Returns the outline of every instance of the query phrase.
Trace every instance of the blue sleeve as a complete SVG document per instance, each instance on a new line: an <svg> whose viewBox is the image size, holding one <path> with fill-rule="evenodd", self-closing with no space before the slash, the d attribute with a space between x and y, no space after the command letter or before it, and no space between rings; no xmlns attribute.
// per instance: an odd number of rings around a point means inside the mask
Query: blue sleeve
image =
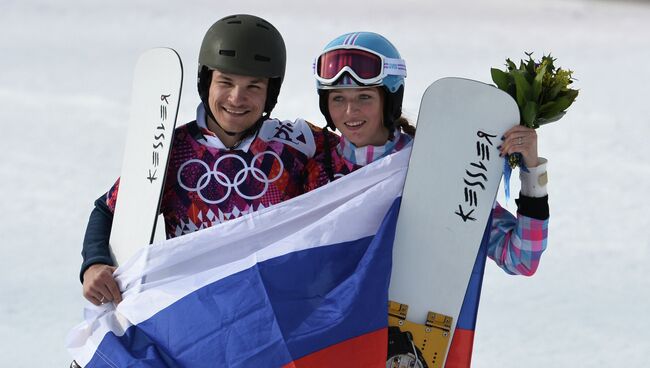
<svg viewBox="0 0 650 368"><path fill-rule="evenodd" d="M106 194L95 201L95 206L90 215L85 234L83 245L82 253L83 260L80 273L80 279L83 284L83 275L87 268L94 264L103 264L114 265L109 248L109 240L113 218L113 214L106 203Z"/></svg>

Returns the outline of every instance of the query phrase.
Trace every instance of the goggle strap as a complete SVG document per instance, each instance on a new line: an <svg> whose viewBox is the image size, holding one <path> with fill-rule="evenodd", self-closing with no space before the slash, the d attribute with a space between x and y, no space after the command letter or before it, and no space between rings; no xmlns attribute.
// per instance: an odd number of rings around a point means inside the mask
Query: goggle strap
<svg viewBox="0 0 650 368"><path fill-rule="evenodd" d="M383 58L383 66L385 75L393 75L406 77L407 75L405 61L402 59L387 58Z"/></svg>

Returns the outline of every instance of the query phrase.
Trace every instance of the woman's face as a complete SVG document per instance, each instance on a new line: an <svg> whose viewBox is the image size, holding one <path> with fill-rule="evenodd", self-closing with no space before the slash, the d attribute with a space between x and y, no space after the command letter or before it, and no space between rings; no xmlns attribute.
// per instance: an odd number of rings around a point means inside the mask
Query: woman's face
<svg viewBox="0 0 650 368"><path fill-rule="evenodd" d="M380 87L371 87L367 88L351 88L335 89L329 92L328 99L328 106L330 115L335 126L348 140L358 147L363 147L368 145L379 146L383 145L387 142L389 135L388 129L383 124L383 94Z"/></svg>

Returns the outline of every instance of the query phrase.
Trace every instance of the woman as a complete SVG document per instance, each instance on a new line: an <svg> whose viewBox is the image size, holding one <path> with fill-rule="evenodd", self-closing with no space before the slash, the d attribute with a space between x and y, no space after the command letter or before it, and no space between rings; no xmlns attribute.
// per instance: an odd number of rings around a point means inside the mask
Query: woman
<svg viewBox="0 0 650 368"><path fill-rule="evenodd" d="M309 189L313 189L362 167L376 160L405 148L409 149L416 130L401 115L406 67L397 50L389 41L380 35L368 32L344 34L330 42L318 58L314 70L320 102L320 108L327 122L327 128L338 130L343 134L340 138L331 133L325 143L326 152L315 157L310 163ZM537 138L534 130L518 125L505 132L500 148L500 155L520 153L529 171L521 173L521 191L517 204L518 208L516 217L496 203L492 212L489 240L482 242L447 360L447 366L469 366L477 308L486 255L492 259L508 274L531 275L536 271L541 255L546 246L548 219L548 198L545 185L545 160L537 156Z"/></svg>

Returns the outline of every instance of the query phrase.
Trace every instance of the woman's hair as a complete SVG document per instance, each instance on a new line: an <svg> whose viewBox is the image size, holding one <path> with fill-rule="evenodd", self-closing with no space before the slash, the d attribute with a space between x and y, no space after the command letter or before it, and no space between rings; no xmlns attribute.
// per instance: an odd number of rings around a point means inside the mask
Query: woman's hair
<svg viewBox="0 0 650 368"><path fill-rule="evenodd" d="M405 133L412 137L414 137L415 136L416 128L415 126L411 125L409 121L404 116L400 116L394 123L396 128L401 130L401 132Z"/></svg>

